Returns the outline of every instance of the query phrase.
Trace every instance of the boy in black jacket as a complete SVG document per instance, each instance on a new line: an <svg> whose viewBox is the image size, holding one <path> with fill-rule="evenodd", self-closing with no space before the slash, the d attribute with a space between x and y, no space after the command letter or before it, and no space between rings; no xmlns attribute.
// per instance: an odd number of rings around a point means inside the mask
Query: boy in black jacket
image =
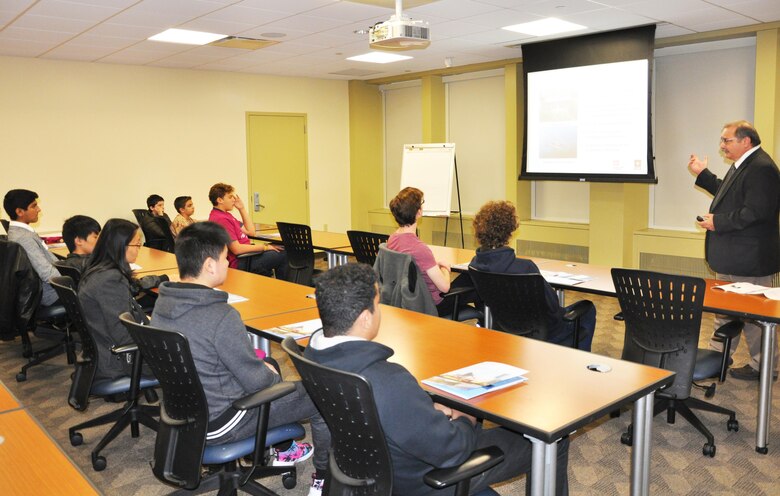
<svg viewBox="0 0 780 496"><path fill-rule="evenodd" d="M454 488L435 490L423 484L423 475L432 469L455 466L463 462L476 448L494 445L499 447L505 452L505 461L471 480L471 493L478 492L492 484L507 480L530 471L531 443L521 435L502 428L482 429L474 417L433 402L414 377L402 366L386 361L394 354L392 349L372 341L378 333L381 317L377 279L372 267L362 264L348 264L330 270L316 280L316 299L324 331L314 333L304 355L317 363L364 376L371 383L375 400L392 459L394 474L394 494L409 496L454 494ZM558 450L556 490L558 495L568 494L567 464L568 460L568 438L559 443Z"/></svg>

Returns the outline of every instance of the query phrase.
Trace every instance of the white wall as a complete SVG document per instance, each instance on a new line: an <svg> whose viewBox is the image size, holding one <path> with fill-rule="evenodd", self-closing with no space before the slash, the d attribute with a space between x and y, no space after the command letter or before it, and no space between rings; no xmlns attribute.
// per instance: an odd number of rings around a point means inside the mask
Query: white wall
<svg viewBox="0 0 780 496"><path fill-rule="evenodd" d="M737 40L690 45L656 51L655 68L655 142L656 170L659 181L651 190L651 210L650 227L691 231L700 229L695 224L695 216L707 212L712 196L694 186L695 177L688 171L687 164L690 154L696 154L700 157L709 156L709 169L722 178L730 165L719 154L719 139L723 124L741 119L753 121L755 66L755 38L743 38Z"/></svg>
<svg viewBox="0 0 780 496"><path fill-rule="evenodd" d="M196 206L195 218L206 218L211 207L207 197L208 187L217 181L232 183L248 200L246 144L246 112L294 112L308 114L308 137L311 225L316 230L326 223L332 231L345 231L350 225L348 102L347 82L339 81L61 61L0 57L0 162L3 194L10 188L27 188L38 192L43 211L38 231L59 231L64 218L76 214L88 214L102 222L111 217L131 218L130 208L144 208L147 194L157 193L166 198L166 211L173 213L173 199L180 195L192 195Z"/></svg>

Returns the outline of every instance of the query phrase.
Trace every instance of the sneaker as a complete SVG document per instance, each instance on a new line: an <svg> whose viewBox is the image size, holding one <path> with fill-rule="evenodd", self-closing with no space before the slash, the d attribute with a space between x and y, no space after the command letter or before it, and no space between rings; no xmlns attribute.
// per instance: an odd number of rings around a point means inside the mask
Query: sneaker
<svg viewBox="0 0 780 496"><path fill-rule="evenodd" d="M745 365L742 367L730 369L730 374L733 378L743 380L753 380L758 381L760 377L760 374L758 370L754 369L749 365ZM775 371L773 374L773 379L777 380L779 374Z"/></svg>
<svg viewBox="0 0 780 496"><path fill-rule="evenodd" d="M289 466L306 460L312 456L314 449L310 443L297 443L294 441L286 451L276 451L276 458L273 463L273 466Z"/></svg>
<svg viewBox="0 0 780 496"><path fill-rule="evenodd" d="M308 492L308 496L321 496L323 491L325 480L316 478L317 473L312 473L312 483Z"/></svg>

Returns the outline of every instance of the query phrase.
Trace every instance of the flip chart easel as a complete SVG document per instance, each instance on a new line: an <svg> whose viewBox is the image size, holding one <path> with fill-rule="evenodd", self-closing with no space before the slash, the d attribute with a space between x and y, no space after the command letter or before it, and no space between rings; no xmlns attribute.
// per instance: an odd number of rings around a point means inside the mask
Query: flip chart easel
<svg viewBox="0 0 780 496"><path fill-rule="evenodd" d="M449 215L454 212L451 207L453 188L453 181L456 189L458 206L457 210L460 221L462 247L465 247L461 203L454 143L434 143L430 144L410 144L404 145L400 188L410 186L415 187L423 191L425 195L425 202L423 206L423 215L429 217L445 217L445 234L444 245L446 246L448 233Z"/></svg>

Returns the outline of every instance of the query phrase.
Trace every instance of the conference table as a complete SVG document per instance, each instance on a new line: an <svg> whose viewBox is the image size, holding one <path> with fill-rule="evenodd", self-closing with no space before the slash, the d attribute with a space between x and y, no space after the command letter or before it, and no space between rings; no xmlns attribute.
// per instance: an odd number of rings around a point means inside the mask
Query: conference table
<svg viewBox="0 0 780 496"><path fill-rule="evenodd" d="M631 467L632 494L648 494L654 391L673 382L674 372L597 355L540 341L464 324L380 304L382 315L381 329L375 340L392 348L396 352L390 360L405 366L418 381L467 366L486 361L505 363L529 370L527 382L468 400L462 399L426 385L421 385L439 402L523 434L533 443L532 453L533 495L555 495L556 451L560 439L625 404L634 402L633 420L635 428ZM270 339L280 340L263 330L318 318L316 307L299 311L256 318L244 322L249 330ZM612 370L605 373L589 370L591 365L606 365Z"/></svg>
<svg viewBox="0 0 780 496"><path fill-rule="evenodd" d="M53 494L69 496L98 495L98 491L68 457L19 403L1 382L0 384L0 487L3 495Z"/></svg>
<svg viewBox="0 0 780 496"><path fill-rule="evenodd" d="M348 256L351 252L349 237L345 234L325 231L311 230L313 249L325 251L329 268L347 263ZM277 244L282 244L281 236L277 229L258 231L250 238ZM344 252L349 247L350 252Z"/></svg>
<svg viewBox="0 0 780 496"><path fill-rule="evenodd" d="M143 246L140 246L135 264L138 268L133 273L141 275L166 271L174 270L178 267L175 255L165 251ZM66 258L69 252L66 247L56 247L49 250L57 256L62 258Z"/></svg>
<svg viewBox="0 0 780 496"><path fill-rule="evenodd" d="M759 389L757 410L756 451L762 454L768 454L768 447L771 415L772 379L773 366L772 361L775 346L777 324L780 323L780 301L767 298L761 295L744 295L713 289L728 282L711 279L705 279L706 286L703 307L704 311L752 321L761 327L762 332ZM572 285L556 283L551 284L558 290L570 290L615 297L615 291L609 267L587 264L558 261L549 261L540 267L542 271L559 272L590 277L590 280ZM559 298L563 307L563 291L559 291Z"/></svg>

